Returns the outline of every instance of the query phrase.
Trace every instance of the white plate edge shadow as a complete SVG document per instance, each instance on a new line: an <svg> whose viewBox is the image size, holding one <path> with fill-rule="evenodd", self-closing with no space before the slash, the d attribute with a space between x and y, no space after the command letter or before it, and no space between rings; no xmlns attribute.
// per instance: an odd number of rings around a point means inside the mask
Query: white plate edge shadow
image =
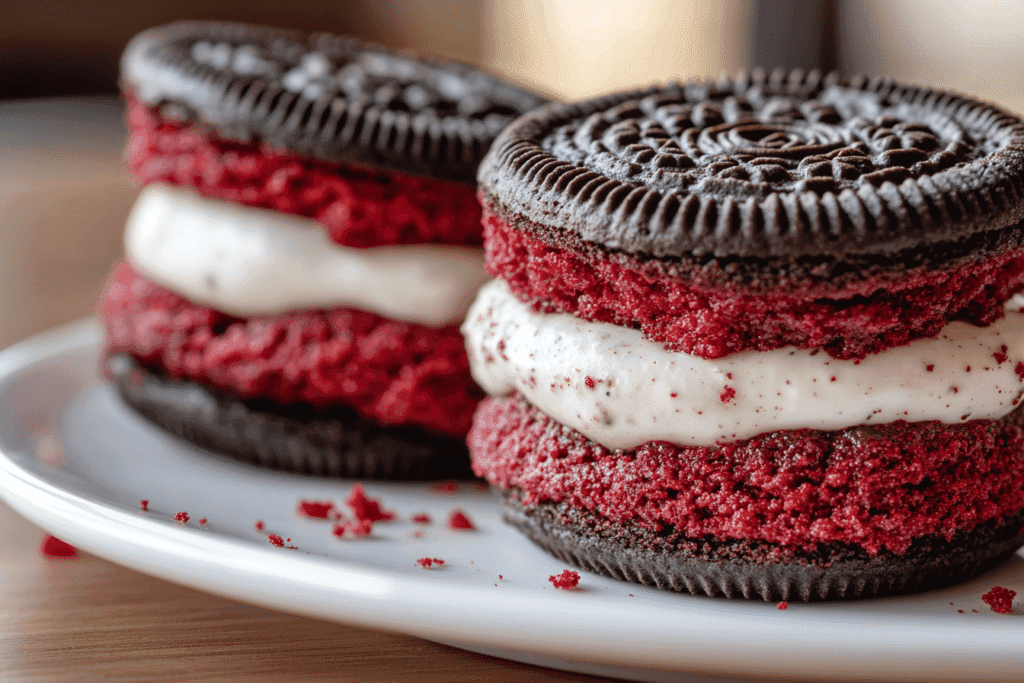
<svg viewBox="0 0 1024 683"><path fill-rule="evenodd" d="M620 599L546 592L543 603L524 591L486 592L477 586L450 586L379 570L370 571L338 561L277 553L241 540L196 532L69 492L18 465L16 456L2 451L0 459L0 495L23 516L89 552L134 569L201 590L282 611L404 633L536 663L576 660L587 665L576 670L598 673L600 665L611 665L610 675L640 676L631 667L664 681L672 672L713 671L721 675L780 675L821 678L823 671L842 671L847 677L880 680L956 680L968 672L974 680L1019 680L1024 637L1015 641L998 622L926 625L898 613L888 615L883 628L866 631L863 624L793 618L784 613L772 614L761 605L746 614L714 609L721 602L710 599L681 604L679 610L651 604L624 605ZM0 353L0 389L17 374L64 353L94 348L102 337L96 323L88 318L31 338ZM451 603L460 605L458 619L437 618ZM736 650L736 634L743 634L744 647ZM893 639L894 630L915 636ZM310 569L325 570L314 582ZM566 640L564 633L587 635Z"/></svg>

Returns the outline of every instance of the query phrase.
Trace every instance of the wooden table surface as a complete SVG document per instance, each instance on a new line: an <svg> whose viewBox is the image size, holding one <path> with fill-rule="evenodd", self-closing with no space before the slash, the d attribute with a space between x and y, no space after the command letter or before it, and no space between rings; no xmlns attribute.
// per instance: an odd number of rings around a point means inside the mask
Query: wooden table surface
<svg viewBox="0 0 1024 683"><path fill-rule="evenodd" d="M83 553L69 559L47 557L38 550L44 533L0 503L0 681L288 681L295 680L370 681L596 681L605 680L495 659L411 637L282 614L205 594L144 575ZM119 104L113 99L81 98L0 103L0 348L45 329L91 313L105 275L120 256L124 221L137 192L122 166L123 131Z"/></svg>

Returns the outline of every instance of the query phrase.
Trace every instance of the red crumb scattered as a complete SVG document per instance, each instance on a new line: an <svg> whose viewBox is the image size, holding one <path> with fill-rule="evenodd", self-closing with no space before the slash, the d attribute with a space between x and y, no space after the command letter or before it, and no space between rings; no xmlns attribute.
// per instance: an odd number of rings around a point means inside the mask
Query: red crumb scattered
<svg viewBox="0 0 1024 683"><path fill-rule="evenodd" d="M272 545L276 547L283 547L285 543L284 539L280 536L275 534L269 534L268 537L268 542Z"/></svg>
<svg viewBox="0 0 1024 683"><path fill-rule="evenodd" d="M931 372L933 372L935 367L934 364L930 364L926 366L926 371Z"/></svg>
<svg viewBox="0 0 1024 683"><path fill-rule="evenodd" d="M441 559L435 558L424 557L417 560L415 562L424 568L430 568L434 565L440 566L445 564L445 561Z"/></svg>
<svg viewBox="0 0 1024 683"><path fill-rule="evenodd" d="M78 551L75 547L51 535L45 534L40 549L44 555L55 557L73 557L77 555Z"/></svg>
<svg viewBox="0 0 1024 683"><path fill-rule="evenodd" d="M149 507L148 509L149 501L144 499L140 501L140 507L141 511L148 511Z"/></svg>
<svg viewBox="0 0 1024 683"><path fill-rule="evenodd" d="M954 393L958 393L958 387L954 386L952 386L951 389Z"/></svg>
<svg viewBox="0 0 1024 683"><path fill-rule="evenodd" d="M957 609L958 613L963 614L964 612L964 610L962 609Z"/></svg>
<svg viewBox="0 0 1024 683"><path fill-rule="evenodd" d="M431 485L431 488L436 491L446 493L450 493L458 491L460 487L459 482L449 481L445 481L443 482L438 482Z"/></svg>
<svg viewBox="0 0 1024 683"><path fill-rule="evenodd" d="M411 517L411 522L418 524L430 524L431 520L430 516L426 513L417 513Z"/></svg>
<svg viewBox="0 0 1024 683"><path fill-rule="evenodd" d="M174 517L175 520L184 524L188 523L190 517L187 512L182 511L175 514Z"/></svg>
<svg viewBox="0 0 1024 683"><path fill-rule="evenodd" d="M367 497L364 489L361 484L355 484L345 502L353 511L358 520L372 522L393 520L395 517L395 513L391 511L382 509L379 500Z"/></svg>
<svg viewBox="0 0 1024 683"><path fill-rule="evenodd" d="M564 589L571 589L578 586L580 578L578 572L569 570L564 570L561 574L549 576L549 580L555 588Z"/></svg>
<svg viewBox="0 0 1024 683"><path fill-rule="evenodd" d="M999 365L1003 363L1007 361L1008 357L1006 352L1008 347L1002 346L1000 351L993 353L993 357Z"/></svg>
<svg viewBox="0 0 1024 683"><path fill-rule="evenodd" d="M474 530L475 528L472 522L462 510L456 509L451 512L448 522L448 527L457 530Z"/></svg>
<svg viewBox="0 0 1024 683"><path fill-rule="evenodd" d="M264 521L262 520L257 520L254 525L254 528L258 531L263 531L265 526Z"/></svg>
<svg viewBox="0 0 1024 683"><path fill-rule="evenodd" d="M730 386L726 385L720 395L720 399L722 403L728 403L735 397L736 393L735 389Z"/></svg>
<svg viewBox="0 0 1024 683"><path fill-rule="evenodd" d="M200 525L204 525L208 522L207 518L204 517L199 519L198 522Z"/></svg>
<svg viewBox="0 0 1024 683"><path fill-rule="evenodd" d="M584 382L587 387L591 389L595 388L595 382L593 378L589 376L586 376Z"/></svg>
<svg viewBox="0 0 1024 683"><path fill-rule="evenodd" d="M303 516L316 519L327 519L334 508L334 503L329 501L324 501L300 499L296 509L297 513Z"/></svg>
<svg viewBox="0 0 1024 683"><path fill-rule="evenodd" d="M498 574L500 575L498 575L499 580L503 580L503 575Z"/></svg>
<svg viewBox="0 0 1024 683"><path fill-rule="evenodd" d="M341 538L345 537L360 538L370 535L372 531L373 521L366 519L358 520L342 520L334 525L332 532L335 536Z"/></svg>
<svg viewBox="0 0 1024 683"><path fill-rule="evenodd" d="M996 586L980 597L994 612L1006 614L1013 612L1012 605L1012 601L1016 595L1016 591L1002 587Z"/></svg>
<svg viewBox="0 0 1024 683"><path fill-rule="evenodd" d="M784 610L788 609L789 605L787 601L782 601L777 604L777 609L780 610Z"/></svg>
<svg viewBox="0 0 1024 683"><path fill-rule="evenodd" d="M1015 372L1022 381L1024 381L1024 362L1018 362L1014 368Z"/></svg>

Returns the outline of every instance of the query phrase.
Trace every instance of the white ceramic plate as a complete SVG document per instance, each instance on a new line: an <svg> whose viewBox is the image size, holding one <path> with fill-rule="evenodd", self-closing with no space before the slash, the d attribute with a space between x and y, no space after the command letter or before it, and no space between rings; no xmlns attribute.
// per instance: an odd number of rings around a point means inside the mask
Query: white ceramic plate
<svg viewBox="0 0 1024 683"><path fill-rule="evenodd" d="M710 681L732 676L845 680L1024 680L1024 605L1017 603L1018 615L993 614L979 597L996 584L1024 592L1024 559L1019 555L983 577L950 589L907 597L809 605L793 604L783 612L771 604L672 594L583 573L578 591L555 590L546 579L566 568L501 523L498 500L470 484L448 493L426 484L366 484L367 491L398 513L399 521L376 525L372 539L340 540L331 535L329 523L299 517L294 511L299 498L343 500L352 483L267 472L213 457L166 436L135 417L96 376L101 334L93 321L83 321L21 343L0 354L0 495L14 508L40 526L83 549L128 567L206 591L283 611L403 632L507 658L583 672L654 681ZM476 531L454 531L444 524L449 511L463 508L477 525ZM445 559L442 569L423 570L414 560L424 556ZM297 550L270 546L268 532L290 538ZM409 517L427 511L434 523L418 527ZM177 511L187 511L192 519L186 526L172 520ZM139 500L149 499L150 512L140 512ZM257 518L265 521L265 533L254 530Z"/></svg>

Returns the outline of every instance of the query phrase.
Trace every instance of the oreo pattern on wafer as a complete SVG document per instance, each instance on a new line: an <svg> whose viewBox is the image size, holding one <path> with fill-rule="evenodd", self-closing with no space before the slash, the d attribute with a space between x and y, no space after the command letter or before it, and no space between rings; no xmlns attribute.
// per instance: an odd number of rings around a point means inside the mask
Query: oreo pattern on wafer
<svg viewBox="0 0 1024 683"><path fill-rule="evenodd" d="M544 103L542 97L508 84L474 67L446 60L421 57L347 37L320 34L309 37L287 30L217 22L180 22L144 31L132 40L122 58L123 86L149 106L160 107L164 117L195 121L210 128L224 139L246 142L256 140L321 159L367 165L451 180L473 182L478 164L496 135L518 116Z"/></svg>
<svg viewBox="0 0 1024 683"><path fill-rule="evenodd" d="M1024 216L1024 122L996 107L950 93L900 84L884 79L823 77L816 72L755 72L734 78L654 87L571 104L551 105L521 118L500 136L479 170L482 192L500 218L518 227L545 226L608 249L657 258L814 258L900 255L903 250L958 242L991 231L1012 231L1011 243L1019 244Z"/></svg>
<svg viewBox="0 0 1024 683"><path fill-rule="evenodd" d="M839 544L821 544L816 552L786 558L784 549L765 544L734 543L682 538L666 528L659 532L609 521L592 512L586 512L565 503L524 503L516 490L504 491L504 519L522 531L527 537L553 555L580 568L623 580L673 591L716 596L805 601L864 598L942 588L974 577L1012 555L1023 542L1024 510L997 523L989 523L958 534L948 541L935 537L918 539L900 556L885 550L872 558L863 551Z"/></svg>
<svg viewBox="0 0 1024 683"><path fill-rule="evenodd" d="M170 378L160 372L143 366L128 355L119 354L107 357L106 368L124 400L147 419L186 441L242 461L286 471L323 476L405 480L457 478L471 478L465 444L459 439L432 434L415 427L389 427L363 417L344 407L316 410L308 406L283 406L268 400L245 400L187 381Z"/></svg>

